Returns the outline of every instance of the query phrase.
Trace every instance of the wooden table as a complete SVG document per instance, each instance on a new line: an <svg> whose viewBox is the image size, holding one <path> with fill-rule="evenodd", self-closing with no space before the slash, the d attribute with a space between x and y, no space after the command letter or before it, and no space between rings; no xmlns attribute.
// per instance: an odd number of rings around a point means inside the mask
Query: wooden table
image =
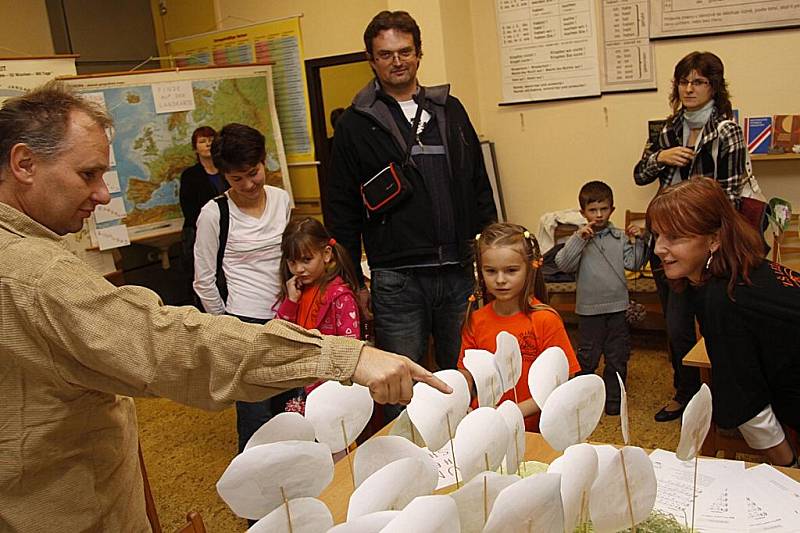
<svg viewBox="0 0 800 533"><path fill-rule="evenodd" d="M745 453L753 455L763 455L760 451L750 448L741 436L737 433L730 435L720 432L716 425L712 420L708 434L701 449L702 454L711 457L716 457L718 452L722 450L724 458L735 459L736 453ZM712 367L706 349L705 340L701 337L694 347L689 351L682 361L684 366L699 367L701 381L710 387L712 382Z"/></svg>
<svg viewBox="0 0 800 533"><path fill-rule="evenodd" d="M335 525L346 521L347 510L349 499L353 491L353 484L347 458L343 458L334 466L334 478L330 484L319 497L327 506L332 514ZM526 443L525 460L530 461L537 461L549 464L562 453L552 449L538 433L526 433ZM780 471L800 483L800 470L791 468L775 467ZM454 491L455 485L434 491L438 494L444 494ZM391 423L372 437L388 434ZM754 464L747 463L748 468Z"/></svg>

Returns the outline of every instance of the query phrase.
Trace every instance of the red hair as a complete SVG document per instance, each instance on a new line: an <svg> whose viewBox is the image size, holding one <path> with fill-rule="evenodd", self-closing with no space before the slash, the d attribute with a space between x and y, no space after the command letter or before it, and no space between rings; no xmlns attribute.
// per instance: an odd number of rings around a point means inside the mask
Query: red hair
<svg viewBox="0 0 800 533"><path fill-rule="evenodd" d="M750 274L763 260L764 250L763 239L748 221L736 211L717 181L710 178L700 177L687 180L666 189L651 201L646 213L647 228L655 234L661 234L672 237L693 236L708 236L718 233L720 244L706 276L728 279L728 294L733 300L733 288L740 276L747 285L751 285ZM687 279L670 282L679 291L686 286Z"/></svg>

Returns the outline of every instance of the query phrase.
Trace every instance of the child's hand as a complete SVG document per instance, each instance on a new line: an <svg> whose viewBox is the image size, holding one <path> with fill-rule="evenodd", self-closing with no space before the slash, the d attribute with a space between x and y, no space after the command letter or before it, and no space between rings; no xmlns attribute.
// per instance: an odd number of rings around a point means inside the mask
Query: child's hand
<svg viewBox="0 0 800 533"><path fill-rule="evenodd" d="M286 284L287 294L288 299L295 303L299 302L302 292L302 284L297 277L298 276L294 276L288 280Z"/></svg>
<svg viewBox="0 0 800 533"><path fill-rule="evenodd" d="M577 233L581 239L586 240L590 240L594 235L594 228L593 230L594 223L590 222L578 230Z"/></svg>
<svg viewBox="0 0 800 533"><path fill-rule="evenodd" d="M626 234L631 237L636 238L642 238L645 232L643 228L635 224L630 224L626 229Z"/></svg>

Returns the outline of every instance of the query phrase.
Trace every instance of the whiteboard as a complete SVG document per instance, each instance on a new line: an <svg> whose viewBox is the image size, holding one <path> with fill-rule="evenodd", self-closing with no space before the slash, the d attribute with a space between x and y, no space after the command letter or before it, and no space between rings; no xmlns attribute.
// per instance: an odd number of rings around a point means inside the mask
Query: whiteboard
<svg viewBox="0 0 800 533"><path fill-rule="evenodd" d="M651 38L661 38L722 33L762 29L800 26L800 0L650 0L651 26Z"/></svg>

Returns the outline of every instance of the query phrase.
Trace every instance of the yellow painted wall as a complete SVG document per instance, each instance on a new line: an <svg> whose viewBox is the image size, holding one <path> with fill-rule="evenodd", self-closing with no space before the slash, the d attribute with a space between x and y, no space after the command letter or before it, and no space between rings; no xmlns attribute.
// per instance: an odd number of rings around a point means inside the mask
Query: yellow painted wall
<svg viewBox="0 0 800 533"><path fill-rule="evenodd" d="M32 56L53 55L54 51L47 12L45 5L45 0L29 0L13 2L9 0L0 1L0 57Z"/></svg>
<svg viewBox="0 0 800 533"><path fill-rule="evenodd" d="M150 0L151 10L160 55L165 56L167 53L164 41L212 31L216 30L216 16L214 0L169 0L166 4L166 12L162 13L160 9L162 3L158 0ZM168 63L162 62L163 67L169 67Z"/></svg>
<svg viewBox="0 0 800 533"><path fill-rule="evenodd" d="M669 113L668 94L672 70L679 59L693 50L707 50L718 54L724 61L734 106L740 110L740 116L800 112L797 84L800 79L800 61L794 60L790 51L800 49L800 31L795 29L655 41L655 54L658 91L606 95L599 98L497 107L502 98L494 0L469 0L474 31L474 59L480 102L480 131L496 143L499 171L510 219L533 228L538 227L538 219L544 212L577 206L577 191L586 180L597 178L607 181L614 189L617 211L614 220L622 225L625 209L644 210L657 188L655 184L640 188L633 183L632 168L640 156L647 135L647 120L663 118ZM767 196L781 195L800 207L800 161L786 162L755 162L755 172Z"/></svg>
<svg viewBox="0 0 800 533"><path fill-rule="evenodd" d="M717 53L724 61L735 108L739 108L741 116L800 112L796 81L800 80L800 61L793 60L793 50L800 49L800 30L795 29L664 40L654 43L658 91L606 95L596 98L500 107L501 91L494 0L351 0L336 2L317 0L262 2L258 0L216 0L219 16L231 26L247 23L241 17L254 21L303 13L301 21L306 57L311 58L363 50L362 35L367 22L381 9L407 9L421 25L424 55L419 75L423 84L450 83L454 94L463 101L480 136L495 141L499 170L510 219L535 229L543 212L577 206L577 191L587 179L605 179L614 189L618 211L614 220L621 225L625 209L644 210L657 186L638 187L633 183L632 170L645 143L647 120L663 118L669 113L668 91L673 65L690 50L708 50ZM800 206L800 161L783 162L755 162L755 171L767 196L781 195Z"/></svg>
<svg viewBox="0 0 800 533"><path fill-rule="evenodd" d="M323 97L326 120L327 135L330 137L334 134L329 121L330 112L337 107L348 108L355 94L359 91L374 77L368 61L361 62L322 68L320 72L321 83L323 90Z"/></svg>

